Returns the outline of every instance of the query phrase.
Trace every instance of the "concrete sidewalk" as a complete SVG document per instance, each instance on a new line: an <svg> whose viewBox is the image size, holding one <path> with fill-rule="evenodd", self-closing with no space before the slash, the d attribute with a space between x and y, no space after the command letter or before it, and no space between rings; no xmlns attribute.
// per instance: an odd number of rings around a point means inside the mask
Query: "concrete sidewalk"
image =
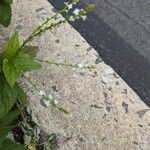
<svg viewBox="0 0 150 150"><path fill-rule="evenodd" d="M102 61L96 52L81 36L81 35L68 24L65 24L56 29L47 32L43 35L35 40L32 44L40 46L40 51L37 57L47 60L55 60L59 62L76 63L84 63L90 65L96 65L97 68L93 71L77 69L72 69L61 67L44 65L42 69L28 74L33 80L36 85L41 89L52 95L53 98L58 101L58 105L62 106L69 111L68 115L62 113L52 108L46 108L40 103L40 99L36 92L32 90L30 86L26 82L24 84L30 97L29 102L29 106L35 114L40 124L40 128L47 134L56 133L59 138L59 149L62 150L150 150L150 113L149 109L141 100L133 90L108 66ZM38 0L34 1L28 0L25 1L19 0L13 5L13 14L12 23L10 27L6 29L0 29L0 40L1 46L8 37L10 33L17 30L22 38L25 38L36 26L42 22L43 18L52 14L52 6L45 0Z"/></svg>

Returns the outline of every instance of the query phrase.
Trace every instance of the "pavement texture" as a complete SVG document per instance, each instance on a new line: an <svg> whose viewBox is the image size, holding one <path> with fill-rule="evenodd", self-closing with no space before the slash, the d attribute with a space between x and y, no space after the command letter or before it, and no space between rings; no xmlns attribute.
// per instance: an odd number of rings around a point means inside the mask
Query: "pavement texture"
<svg viewBox="0 0 150 150"><path fill-rule="evenodd" d="M89 3L90 2L94 3L96 6L93 12L89 14L88 19L84 22L76 22L71 24L88 42L92 46L93 46L105 62L113 68L138 94L146 104L150 107L150 46L150 34L149 30L150 16L149 18L150 11L149 6L150 8L150 2L142 0L82 0L82 3L79 4L79 7ZM56 9L60 8L65 0L59 1L61 0L48 0Z"/></svg>
<svg viewBox="0 0 150 150"><path fill-rule="evenodd" d="M46 134L56 133L58 136L58 147L55 149L66 150L146 150L150 150L150 113L149 108L145 105L137 94L116 74L112 68L103 62L97 53L75 29L67 23L46 33L34 40L32 44L40 46L40 52L38 53L38 57L46 60L55 60L59 62L76 63L84 63L90 65L95 65L96 69L93 71L78 69L73 69L57 66L44 65L41 69L27 74L38 87L43 90L52 95L53 99L58 101L58 105L63 107L69 111L69 114L67 115L52 108L47 108L42 105L39 96L27 82L23 82L22 84L26 90L29 97L28 107L32 109L39 122L41 130ZM13 14L12 23L8 29L0 28L0 43L1 47L8 38L11 33L18 31L23 40L35 27L43 21L43 18L53 14L52 10L53 8L46 0L35 0L37 1L30 0L22 1L24 0L17 0L13 5Z"/></svg>

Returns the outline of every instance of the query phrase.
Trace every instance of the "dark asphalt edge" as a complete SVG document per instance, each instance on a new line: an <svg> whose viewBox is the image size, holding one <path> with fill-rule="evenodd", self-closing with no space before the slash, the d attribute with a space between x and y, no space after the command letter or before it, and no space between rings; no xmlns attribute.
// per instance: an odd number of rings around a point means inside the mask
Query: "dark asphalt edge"
<svg viewBox="0 0 150 150"><path fill-rule="evenodd" d="M127 83L141 98L150 108L150 65L149 65L147 60L146 60L130 45L115 32L112 28L96 15L93 12L88 15L88 19L87 20L83 22L83 21L72 22L70 23L87 41L99 54L102 58L106 64L110 65ZM59 9L62 7L65 0L60 1L58 0L49 0L49 2L55 7L53 8ZM84 6L83 2L82 4L79 4L79 8L80 7Z"/></svg>

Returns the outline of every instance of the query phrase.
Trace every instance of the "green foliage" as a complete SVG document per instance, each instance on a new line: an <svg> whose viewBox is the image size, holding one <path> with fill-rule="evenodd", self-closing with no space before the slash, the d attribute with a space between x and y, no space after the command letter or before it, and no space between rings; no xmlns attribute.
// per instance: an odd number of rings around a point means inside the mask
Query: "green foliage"
<svg viewBox="0 0 150 150"><path fill-rule="evenodd" d="M16 81L17 77L17 71L15 67L12 63L13 62L10 62L6 59L4 59L3 64L3 69L5 77L10 86L13 88L14 85Z"/></svg>
<svg viewBox="0 0 150 150"><path fill-rule="evenodd" d="M13 60L16 55L18 50L19 50L20 47L18 34L17 32L15 33L14 34L8 41L8 43L7 41L4 47L5 52L4 55L5 53L5 58L6 58L11 61L12 60Z"/></svg>
<svg viewBox="0 0 150 150"><path fill-rule="evenodd" d="M5 117L0 120L0 148L2 144L5 140L6 138L6 137L11 129L15 127L16 125L14 124L17 124L13 122L15 118L16 119L20 113L20 111L16 110L13 111L10 111Z"/></svg>
<svg viewBox="0 0 150 150"><path fill-rule="evenodd" d="M25 148L21 145L16 144L10 141L6 140L6 137L9 131L13 128L14 128L14 124L12 125L13 120L21 113L17 110L12 112L11 109L18 100L19 104L23 105L27 102L27 98L26 94L16 81L17 81L17 78L21 76L24 72L40 68L41 64L33 59L35 58L38 48L33 46L27 46L21 50L18 34L19 33L15 33L8 41L5 45L4 48L4 52L0 54L0 105L0 147L1 145L3 149L9 149L14 147L15 150L17 149L20 150L22 146L23 150Z"/></svg>
<svg viewBox="0 0 150 150"><path fill-rule="evenodd" d="M16 88L12 89L7 82L4 77L0 76L0 84L1 82L0 87L0 119L2 119L9 111L15 103L17 98L17 94L15 89Z"/></svg>
<svg viewBox="0 0 150 150"><path fill-rule="evenodd" d="M1 147L3 142L5 141L6 137L11 130L12 128L13 130L14 126L9 126L5 127L1 127L0 130L0 149Z"/></svg>
<svg viewBox="0 0 150 150"><path fill-rule="evenodd" d="M5 0L3 1L9 4L12 4L13 2L13 0Z"/></svg>
<svg viewBox="0 0 150 150"><path fill-rule="evenodd" d="M23 43L20 43L18 33L14 33L5 45L4 48L4 52L0 54L0 150L23 150L25 149L24 145L18 144L6 138L6 137L11 130L18 125L15 120L20 114L22 117L22 122L19 123L20 127L24 133L26 137L26 147L35 147L38 142L39 138L39 134L40 132L34 116L30 114L25 112L23 108L27 101L27 96L21 87L17 82L17 78L24 76L25 72L41 68L41 62L57 65L75 68L93 69L93 66L85 66L81 64L68 64L42 60L36 58L37 53L39 49L37 46L26 45L36 37L40 35L46 31L51 29L57 26L70 20L82 19L85 20L86 14L94 8L94 4L90 4L84 8L80 10L75 11L74 14L68 16L62 20L56 20L58 14L68 12L72 6L76 5L80 0L71 0L71 3L65 3L63 9L59 11L53 16L47 19L31 33ZM14 0L0 0L0 24L6 27L10 24L11 18L11 5ZM51 103L52 106L62 112L68 114L68 111L52 102ZM50 149L52 144L44 143L45 149ZM54 23L49 24L50 20L57 21ZM37 88L35 88L38 92ZM23 115L26 114L26 116Z"/></svg>
<svg viewBox="0 0 150 150"><path fill-rule="evenodd" d="M0 25L1 23L4 27L8 27L9 23L10 25L11 19L11 14L12 16L11 12L11 8L12 0L0 0Z"/></svg>
<svg viewBox="0 0 150 150"><path fill-rule="evenodd" d="M22 53L24 53L28 54L30 58L35 58L37 54L37 53L39 50L38 46L26 46L22 49Z"/></svg>
<svg viewBox="0 0 150 150"><path fill-rule="evenodd" d="M1 150L25 150L25 149L24 145L16 143L8 139L6 139L2 144L1 148L0 149Z"/></svg>
<svg viewBox="0 0 150 150"><path fill-rule="evenodd" d="M16 83L16 89L18 96L18 102L22 105L26 104L27 100L27 96L25 92L23 90L19 85L19 84Z"/></svg>
<svg viewBox="0 0 150 150"><path fill-rule="evenodd" d="M27 71L40 68L41 66L38 62L34 60L34 56L36 56L37 51L37 47L30 47L32 46L24 47L26 48L22 50L24 51L20 51L20 45L18 35L16 32L9 40L5 45L4 50L5 50L3 55L4 55L2 59L3 59L3 71L6 79L10 86L13 88L15 83L16 83L17 78L22 74ZM33 50L32 54L30 51L32 51Z"/></svg>
<svg viewBox="0 0 150 150"><path fill-rule="evenodd" d="M19 116L20 112L19 110L12 110L14 111L10 111L5 117L4 119L3 117L0 121L0 127L5 127L11 124L12 122L13 124L13 120L17 118Z"/></svg>

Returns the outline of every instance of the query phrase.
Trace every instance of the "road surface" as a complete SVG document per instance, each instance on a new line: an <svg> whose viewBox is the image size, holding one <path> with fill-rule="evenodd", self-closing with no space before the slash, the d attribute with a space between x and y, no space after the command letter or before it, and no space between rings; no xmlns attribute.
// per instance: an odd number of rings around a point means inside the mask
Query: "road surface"
<svg viewBox="0 0 150 150"><path fill-rule="evenodd" d="M96 7L94 11L88 15L87 21L79 21L71 23L74 28L80 32L83 37L87 40L90 45L94 47L105 62L109 65L129 84L148 106L150 106L150 1L140 0L83 0L78 7L84 6L90 2L95 3ZM61 8L63 4L64 0L49 0L50 3L57 9Z"/></svg>

